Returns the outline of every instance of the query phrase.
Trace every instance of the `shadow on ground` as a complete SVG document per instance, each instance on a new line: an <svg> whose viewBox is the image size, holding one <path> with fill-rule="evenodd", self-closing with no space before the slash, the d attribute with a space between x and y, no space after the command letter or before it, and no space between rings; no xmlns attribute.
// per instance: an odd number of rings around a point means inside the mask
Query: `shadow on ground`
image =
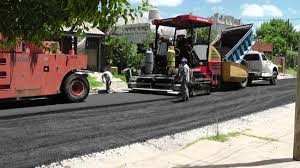
<svg viewBox="0 0 300 168"><path fill-rule="evenodd" d="M225 92L236 91L244 88L240 88L237 84L236 86L234 85L226 85L219 89L217 89L213 92ZM268 87L273 86L268 83L254 83L252 84L247 86L248 88L263 87Z"/></svg>
<svg viewBox="0 0 300 168"><path fill-rule="evenodd" d="M127 106L141 104L146 103L157 102L165 100L169 100L171 101L178 98L171 97L167 97L165 98L161 98L150 100L137 101L120 103L111 104L99 105L85 106L87 105L79 106L75 106L79 103L74 103L72 104L77 104L69 108L57 109L44 111L40 111L27 113L21 113L8 115L0 116L0 120L3 119L11 119L29 117L39 115L55 114L64 113L69 113L69 112L73 113L76 111L80 111L85 110L83 111L89 110L105 108L121 106ZM55 105L56 104L51 104L49 100L45 99L46 100L25 101L21 103L19 102L11 102L13 106L8 106L10 105L6 104L6 108L1 106L0 110L7 109L12 109L28 107L37 107L42 106ZM60 104L64 104L66 103L62 103ZM81 102L84 103L86 102Z"/></svg>
<svg viewBox="0 0 300 168"><path fill-rule="evenodd" d="M59 101L54 99L48 98L44 98L40 99L36 99L22 100L15 101L17 100L12 100L4 101L0 102L0 110L10 109L23 108L29 107L46 106L50 105L67 104L72 104L65 101Z"/></svg>

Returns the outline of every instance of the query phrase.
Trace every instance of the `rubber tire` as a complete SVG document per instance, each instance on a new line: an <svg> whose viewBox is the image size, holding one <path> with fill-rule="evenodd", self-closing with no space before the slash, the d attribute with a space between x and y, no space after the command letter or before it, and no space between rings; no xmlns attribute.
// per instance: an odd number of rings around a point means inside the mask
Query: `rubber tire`
<svg viewBox="0 0 300 168"><path fill-rule="evenodd" d="M62 92L65 98L68 102L82 102L88 97L90 89L90 86L88 81L85 76L74 74L72 74L64 81L63 88ZM71 93L71 89L70 87L72 83L72 82L76 81L81 82L81 83L83 86L83 92L78 96L74 95Z"/></svg>
<svg viewBox="0 0 300 168"><path fill-rule="evenodd" d="M253 78L252 77L248 77L248 86L251 86L252 84Z"/></svg>
<svg viewBox="0 0 300 168"><path fill-rule="evenodd" d="M273 71L273 74L270 80L270 85L276 85L277 83L277 72L275 71Z"/></svg>
<svg viewBox="0 0 300 168"><path fill-rule="evenodd" d="M239 83L239 87L242 88L246 88L248 84L248 78L246 78L246 80L242 82Z"/></svg>

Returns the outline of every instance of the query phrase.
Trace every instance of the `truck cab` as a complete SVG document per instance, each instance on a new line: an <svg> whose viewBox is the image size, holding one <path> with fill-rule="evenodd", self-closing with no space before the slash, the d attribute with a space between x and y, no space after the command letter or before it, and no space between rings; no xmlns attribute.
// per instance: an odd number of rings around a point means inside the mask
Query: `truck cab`
<svg viewBox="0 0 300 168"><path fill-rule="evenodd" d="M269 81L271 85L276 85L278 72L278 66L271 62L265 55L265 54L255 51L251 51L245 55L243 59L247 62L248 66L248 73L249 75L248 84L251 84L253 80L267 80Z"/></svg>

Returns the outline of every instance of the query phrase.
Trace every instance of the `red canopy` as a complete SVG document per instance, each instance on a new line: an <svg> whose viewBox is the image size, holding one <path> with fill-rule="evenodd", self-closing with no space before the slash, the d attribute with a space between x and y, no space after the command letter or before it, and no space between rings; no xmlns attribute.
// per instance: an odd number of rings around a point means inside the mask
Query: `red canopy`
<svg viewBox="0 0 300 168"><path fill-rule="evenodd" d="M201 27L211 26L213 23L211 19L209 19L197 16L191 15L180 15L178 16L173 18L161 19L157 19L153 20L153 24L156 25L166 26L170 27L174 27L178 29L185 29Z"/></svg>

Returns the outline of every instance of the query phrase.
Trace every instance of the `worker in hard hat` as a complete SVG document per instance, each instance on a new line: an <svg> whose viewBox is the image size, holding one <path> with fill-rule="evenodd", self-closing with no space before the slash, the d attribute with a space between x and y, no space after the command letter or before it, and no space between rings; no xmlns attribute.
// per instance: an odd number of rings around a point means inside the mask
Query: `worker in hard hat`
<svg viewBox="0 0 300 168"><path fill-rule="evenodd" d="M187 59L183 57L181 60L181 65L179 66L181 66L179 74L181 78L181 91L182 99L184 102L188 101L189 97L189 90L188 88L190 80L190 69L187 63L188 63Z"/></svg>
<svg viewBox="0 0 300 168"><path fill-rule="evenodd" d="M113 76L110 71L105 71L102 75L102 81L105 83L106 87L106 92L109 93L111 92L111 85Z"/></svg>

